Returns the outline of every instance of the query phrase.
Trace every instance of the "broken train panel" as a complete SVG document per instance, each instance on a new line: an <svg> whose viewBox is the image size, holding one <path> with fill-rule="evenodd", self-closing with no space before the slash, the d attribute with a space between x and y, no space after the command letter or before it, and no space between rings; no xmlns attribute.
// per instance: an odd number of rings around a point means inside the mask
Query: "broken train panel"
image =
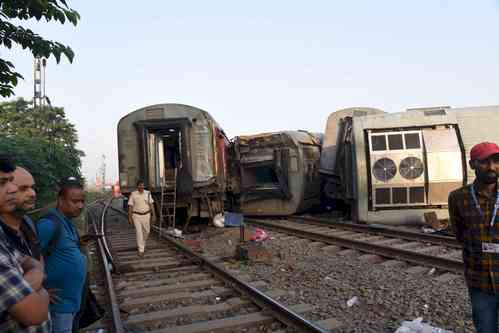
<svg viewBox="0 0 499 333"><path fill-rule="evenodd" d="M439 107L435 108L410 109L400 113L375 114L360 116L351 114L333 117L336 127L335 133L337 144L333 164L321 163L321 173L325 183L324 192L327 197L342 200L351 204L352 218L371 223L421 223L425 212L436 211L438 218L448 218L447 198L450 191L472 181L475 175L468 168L469 151L474 144L483 141L499 141L499 133L495 128L495 124L499 118L499 107L480 107L460 108ZM326 131L325 145L331 131ZM325 158L326 149L324 146L322 162Z"/></svg>
<svg viewBox="0 0 499 333"><path fill-rule="evenodd" d="M244 214L253 215L288 215L304 211L313 206L319 204L320 196L320 179L318 174L320 155L320 141L316 135L303 131L285 131L247 136L240 136L235 138L231 148L231 168L233 176L231 178L231 192L239 198L240 209Z"/></svg>
<svg viewBox="0 0 499 333"><path fill-rule="evenodd" d="M216 122L207 112L195 107L179 104L160 104L145 107L130 113L122 118L118 124L118 138L119 172L120 184L123 194L128 195L135 189L136 181L140 179L144 180L147 188L152 192L156 199L157 209L160 202L161 188L164 181L173 175L173 170L177 167L177 197L176 206L179 213L187 219L194 216L203 217L212 217L216 214L223 211L223 205L225 197L226 161L228 141L223 131Z"/></svg>

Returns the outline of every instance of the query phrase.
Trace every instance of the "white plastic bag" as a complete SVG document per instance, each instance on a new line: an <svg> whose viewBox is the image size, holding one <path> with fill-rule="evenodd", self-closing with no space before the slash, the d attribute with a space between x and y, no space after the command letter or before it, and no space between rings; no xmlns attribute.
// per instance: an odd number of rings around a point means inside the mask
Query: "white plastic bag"
<svg viewBox="0 0 499 333"><path fill-rule="evenodd" d="M225 224L224 221L225 220L224 215L223 213L218 213L220 214L216 214L213 219L213 224L214 226L219 228L223 228Z"/></svg>
<svg viewBox="0 0 499 333"><path fill-rule="evenodd" d="M424 318L419 317L411 321L403 321L401 326L394 333L454 333L451 331L445 330L440 328L434 327L422 322Z"/></svg>

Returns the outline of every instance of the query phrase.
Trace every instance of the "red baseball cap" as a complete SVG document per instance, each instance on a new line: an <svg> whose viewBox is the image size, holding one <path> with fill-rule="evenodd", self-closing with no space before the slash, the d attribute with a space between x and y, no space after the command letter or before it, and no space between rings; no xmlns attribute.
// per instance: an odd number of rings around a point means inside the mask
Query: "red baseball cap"
<svg viewBox="0 0 499 333"><path fill-rule="evenodd" d="M495 154L499 154L499 146L494 143L488 142L483 142L473 146L470 152L470 159L473 160L484 160L491 156Z"/></svg>

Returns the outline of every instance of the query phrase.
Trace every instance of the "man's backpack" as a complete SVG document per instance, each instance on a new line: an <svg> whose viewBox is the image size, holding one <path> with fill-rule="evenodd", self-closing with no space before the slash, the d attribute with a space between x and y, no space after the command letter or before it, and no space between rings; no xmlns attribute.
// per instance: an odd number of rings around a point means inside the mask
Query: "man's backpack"
<svg viewBox="0 0 499 333"><path fill-rule="evenodd" d="M60 220L60 217L55 214L51 212L50 212L40 218L43 219L48 219L52 221L54 223L55 227L54 233L48 244L46 248L41 250L43 257L47 258L52 255L53 252L57 246L57 244L59 241L61 237L62 231L62 224Z"/></svg>

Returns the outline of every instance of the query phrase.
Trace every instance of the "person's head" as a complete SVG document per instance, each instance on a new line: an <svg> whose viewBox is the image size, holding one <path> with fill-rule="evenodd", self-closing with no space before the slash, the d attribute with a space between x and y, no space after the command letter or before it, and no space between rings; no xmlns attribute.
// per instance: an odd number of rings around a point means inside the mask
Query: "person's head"
<svg viewBox="0 0 499 333"><path fill-rule="evenodd" d="M35 206L36 201L35 182L33 176L25 169L21 167L17 167L13 173L14 177L13 183L19 188L16 195L16 211L24 214L26 212L33 209Z"/></svg>
<svg viewBox="0 0 499 333"><path fill-rule="evenodd" d="M69 177L62 180L59 184L59 190L57 200L57 209L67 217L72 218L78 217L81 213L84 207L85 203L85 196L82 183L78 179L74 177Z"/></svg>
<svg viewBox="0 0 499 333"><path fill-rule="evenodd" d="M145 186L144 181L140 180L138 180L136 184L137 189L141 194L144 190Z"/></svg>
<svg viewBox="0 0 499 333"><path fill-rule="evenodd" d="M8 156L4 155L0 155L0 213L9 213L13 212L16 206L16 200L17 186L13 183L14 176L13 174L15 170L15 164L12 159Z"/></svg>
<svg viewBox="0 0 499 333"><path fill-rule="evenodd" d="M486 142L482 142L473 146L470 152L470 160L469 162L471 169L475 170L476 177L477 181L483 184L493 184L497 183L497 179L499 175L499 147L494 143Z"/></svg>

